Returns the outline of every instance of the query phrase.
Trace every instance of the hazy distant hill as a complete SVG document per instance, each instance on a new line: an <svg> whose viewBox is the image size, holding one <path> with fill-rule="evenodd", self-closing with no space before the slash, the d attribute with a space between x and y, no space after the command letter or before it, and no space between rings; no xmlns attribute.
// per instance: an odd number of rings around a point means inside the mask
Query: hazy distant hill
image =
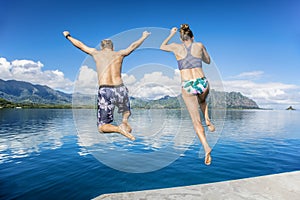
<svg viewBox="0 0 300 200"><path fill-rule="evenodd" d="M255 101L249 98L244 96L239 92L229 92L231 93L226 93L226 102L227 108L239 108L254 109L258 109L259 107Z"/></svg>
<svg viewBox="0 0 300 200"><path fill-rule="evenodd" d="M60 91L54 90L47 86L37 85L32 84L27 82L11 80L5 81L0 79L0 98L4 99L11 102L18 103L55 104L71 104L72 100L72 95L61 92ZM230 92L230 93L211 90L207 100L210 107L221 108L248 109L257 109L259 108L255 101L244 96L238 92ZM143 108L150 109L148 108L163 109L176 109L185 106L181 94L177 97L166 96L162 98L155 100L147 100L131 97L131 108ZM76 98L79 103L78 104L82 103L84 105L91 105L95 103L96 96L85 96L81 94L76 94Z"/></svg>
<svg viewBox="0 0 300 200"><path fill-rule="evenodd" d="M241 93L237 92L222 92L211 90L209 95L207 99L208 104L210 107L219 108L245 109L259 109L259 107L256 102L249 98L242 95ZM175 97L166 96L160 99L156 100L144 100L137 98L131 98L131 104L133 108L168 108L170 109L179 108L186 105L185 104L180 94L179 96Z"/></svg>
<svg viewBox="0 0 300 200"><path fill-rule="evenodd" d="M67 94L59 91L54 90L47 86L37 85L32 84L27 82L12 80L5 81L0 79L0 98L13 102L31 103L46 104L70 104L72 99L72 95L71 94Z"/></svg>
<svg viewBox="0 0 300 200"><path fill-rule="evenodd" d="M223 107L235 109L259 109L259 107L255 101L243 95L239 92L223 92L212 90L211 89L208 99L208 103L213 107L220 107L217 105L222 105Z"/></svg>

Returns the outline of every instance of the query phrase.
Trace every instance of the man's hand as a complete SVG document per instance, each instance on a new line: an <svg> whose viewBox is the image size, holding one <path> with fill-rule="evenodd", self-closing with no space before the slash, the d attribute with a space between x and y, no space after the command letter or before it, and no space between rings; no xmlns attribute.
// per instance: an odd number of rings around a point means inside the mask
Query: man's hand
<svg viewBox="0 0 300 200"><path fill-rule="evenodd" d="M70 35L69 31L63 31L63 34L66 38L69 34Z"/></svg>
<svg viewBox="0 0 300 200"><path fill-rule="evenodd" d="M146 31L143 32L143 37L146 38L151 34L150 32Z"/></svg>

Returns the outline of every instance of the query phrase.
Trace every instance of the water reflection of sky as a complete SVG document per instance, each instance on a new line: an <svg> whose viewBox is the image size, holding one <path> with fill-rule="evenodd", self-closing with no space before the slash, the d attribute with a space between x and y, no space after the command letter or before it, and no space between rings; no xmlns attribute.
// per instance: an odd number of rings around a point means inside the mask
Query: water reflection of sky
<svg viewBox="0 0 300 200"><path fill-rule="evenodd" d="M133 109L131 117L129 121L133 129L132 133L137 139L133 142L118 134L99 134L95 125L96 110L92 109L73 109L74 119L78 134L78 140L80 145L86 148L101 162L115 169L122 171L135 173L155 171L168 165L184 154L186 150L198 140L188 113L186 110L142 109ZM212 134L207 134L208 140L212 148L216 144L221 134L224 121L224 115L225 111L210 112L218 130ZM115 124L121 123L121 116L116 114ZM223 114L223 118L217 117L217 113ZM200 144L198 150L203 151Z"/></svg>
<svg viewBox="0 0 300 200"><path fill-rule="evenodd" d="M299 130L300 128L299 122L300 116L300 112L297 111L275 110L227 110L226 121L224 128L224 135L226 135L227 139L229 138L233 140L245 140L263 138L300 138Z"/></svg>
<svg viewBox="0 0 300 200"><path fill-rule="evenodd" d="M201 145L193 130L188 115L183 115L182 124L184 128L182 134L175 139L171 132L154 134L150 133L146 136L138 138L136 142L129 141L117 134L110 134L103 138L104 142L113 144L97 150L95 156L100 155L112 163L122 166L135 167L139 165L141 168L150 163L158 168L165 165L166 155L172 155L174 160L180 151L194 138L194 143L174 162L163 169L150 173L136 174L124 173L103 165L90 155L92 149L83 145L85 141L77 136L72 114L72 110L0 110L0 192L4 199L13 199L17 198L28 199L35 197L39 199L45 199L56 196L67 198L89 199L104 193L132 191L208 183L299 170L300 162L299 152L299 127L300 111L236 110L227 110L227 116L223 131L214 147L212 154L213 160L212 165L208 167L203 164L203 158L199 159L198 154ZM176 121L177 112L169 113L165 111L166 121L160 121L162 129L171 130L169 125ZM132 121L143 122L137 117L158 115L156 112L148 111L139 112L133 110ZM213 121L218 123L220 114L217 110L212 110ZM91 128L96 128L95 112L91 111ZM160 153L148 156L152 153L167 146L171 147ZM136 159L127 156L128 152L135 156L135 154L142 155ZM98 141L91 141L86 142L95 146ZM212 139L213 133L207 133L208 139ZM143 136L142 132L134 132L138 135ZM139 164L135 165L129 165L133 161ZM86 188L83 190L74 190L74 188ZM118 148L125 151L117 153ZM151 137L157 138L159 140L151 140ZM134 171L131 167L127 171ZM86 124L87 130L90 124ZM82 118L89 117L83 115ZM94 134L100 136L104 135Z"/></svg>
<svg viewBox="0 0 300 200"><path fill-rule="evenodd" d="M33 153L38 153L47 149L55 149L60 148L63 144L63 137L71 133L64 127L69 126L73 127L74 125L72 118L71 119L72 114L70 110L60 110L30 109L2 109L0 112L0 120L1 124L0 135L0 163L14 158L26 157Z"/></svg>
<svg viewBox="0 0 300 200"><path fill-rule="evenodd" d="M26 157L33 153L40 153L41 151L61 148L64 143L64 137L71 135L76 135L76 127L78 132L78 145L81 147L78 153L81 155L91 153L101 161L108 165L120 165L126 163L126 165L140 162L141 161L148 162L155 165L156 169L169 163L175 160L180 156L184 156L186 150L192 148L196 145L200 153L203 151L194 131L188 114L179 110L133 110L133 114L130 120L137 140L132 142L117 134L113 134L103 135L98 133L96 125L96 111L93 109L80 109L74 111L72 116L72 110L19 110L15 109L5 110L0 110L0 120L1 124L0 135L0 163L8 161L15 158ZM277 145L285 145L283 139L300 139L299 128L300 111L248 110L228 110L225 123L222 132L212 133L207 132L208 142L213 146L217 143L219 139L235 142L255 145L257 140L263 141L272 139L280 141ZM213 120L218 127L223 126L219 111L213 110L211 113ZM78 125L74 127L73 115L77 114L81 116L74 121ZM116 118L117 124L122 119ZM129 171L134 169L122 169ZM165 159L168 155L170 159ZM140 165L132 165L135 167Z"/></svg>

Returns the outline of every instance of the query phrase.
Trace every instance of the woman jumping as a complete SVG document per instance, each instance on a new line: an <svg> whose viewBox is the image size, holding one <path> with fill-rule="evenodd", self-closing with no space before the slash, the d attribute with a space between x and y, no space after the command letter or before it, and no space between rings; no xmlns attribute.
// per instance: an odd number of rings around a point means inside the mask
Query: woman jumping
<svg viewBox="0 0 300 200"><path fill-rule="evenodd" d="M182 24L180 30L180 38L182 42L181 44L175 43L168 44L169 40L176 34L177 28L175 27L171 29L170 34L162 43L160 49L166 51L174 53L177 61L181 76L182 96L191 117L193 124L195 130L204 148L205 154L205 164L210 165L212 159L210 153L211 153L211 149L206 139L205 132L201 122L199 110L199 105L204 115L206 124L211 132L215 131L215 126L211 123L208 112L208 107L206 102L206 98L209 92L209 84L206 78L202 69L202 61L208 64L210 63L210 57L207 52L203 44L198 42L194 42L194 37L192 32L187 24Z"/></svg>

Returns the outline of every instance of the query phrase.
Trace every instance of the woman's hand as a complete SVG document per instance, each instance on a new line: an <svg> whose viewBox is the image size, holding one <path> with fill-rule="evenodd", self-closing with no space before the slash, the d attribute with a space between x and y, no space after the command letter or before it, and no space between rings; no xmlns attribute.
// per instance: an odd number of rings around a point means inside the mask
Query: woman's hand
<svg viewBox="0 0 300 200"><path fill-rule="evenodd" d="M160 47L161 50L167 51L171 51L175 52L174 51L176 44L168 44L169 40L175 35L178 29L175 27L173 27L170 31L170 35L163 41Z"/></svg>
<svg viewBox="0 0 300 200"><path fill-rule="evenodd" d="M177 27L173 27L170 32L171 36L172 35L176 34L177 30L178 30Z"/></svg>

